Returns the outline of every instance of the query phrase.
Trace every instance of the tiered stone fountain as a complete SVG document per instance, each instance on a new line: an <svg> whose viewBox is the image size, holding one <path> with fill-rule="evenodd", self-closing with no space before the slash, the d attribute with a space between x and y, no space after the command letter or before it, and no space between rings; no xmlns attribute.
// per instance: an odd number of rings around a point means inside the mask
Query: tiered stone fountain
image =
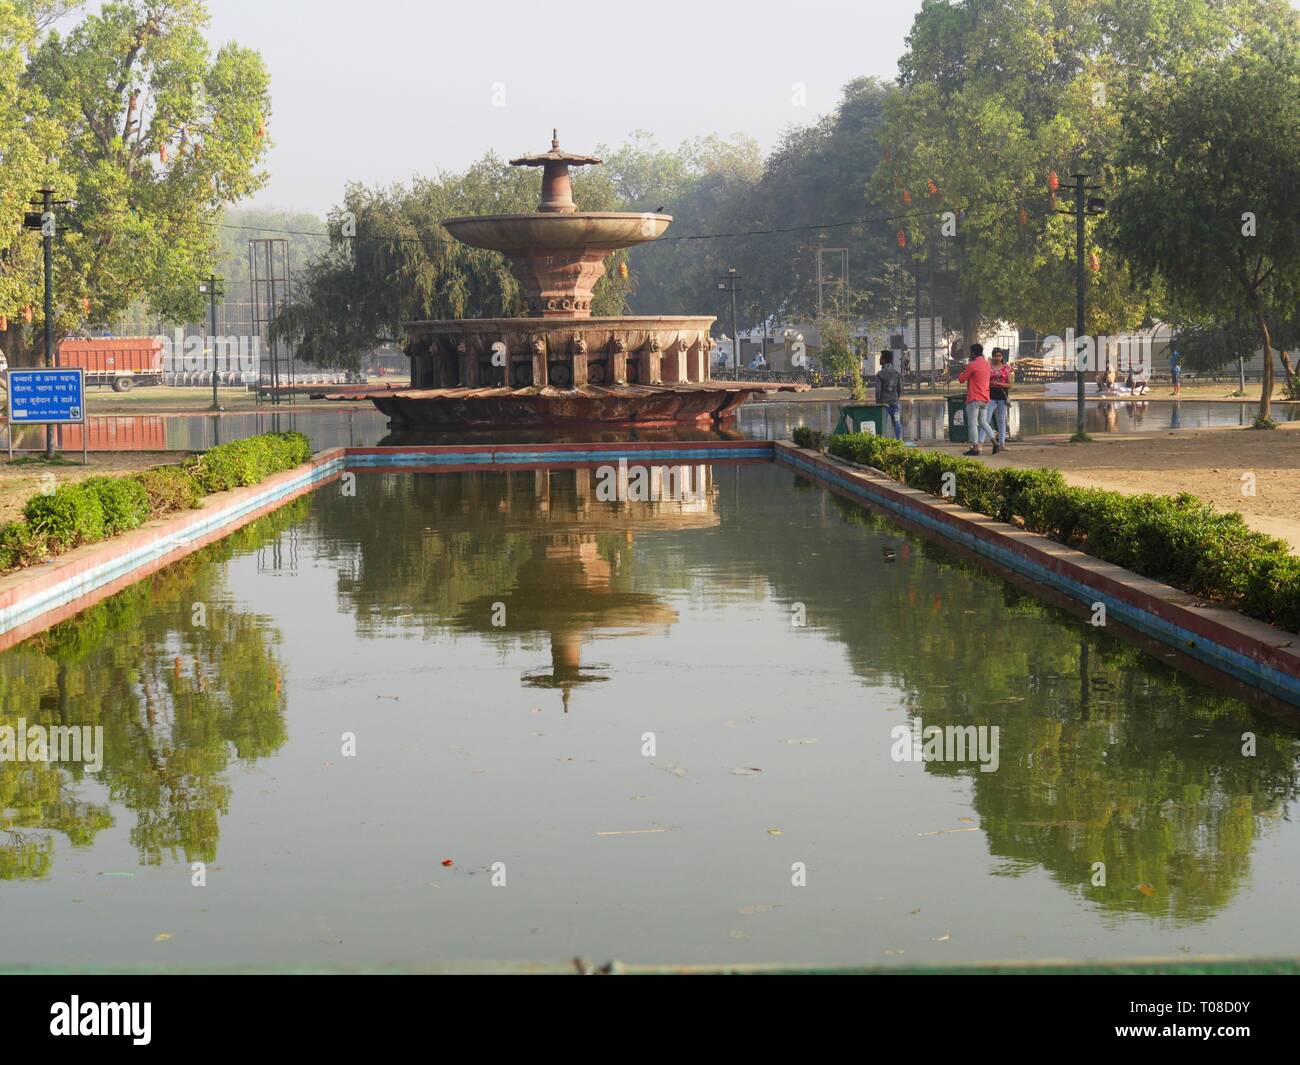
<svg viewBox="0 0 1300 1065"><path fill-rule="evenodd" d="M554 425L664 425L727 420L753 392L800 389L807 386L710 380L711 316L591 317L592 293L611 253L659 238L673 221L669 215L645 213L579 212L573 197L570 168L598 164L600 159L563 152L554 136L550 152L511 160L513 166L543 167L541 200L534 214L450 218L442 226L466 245L502 252L525 293L528 318L406 322L411 372L410 389L361 392L391 418L394 428L523 427Z"/></svg>

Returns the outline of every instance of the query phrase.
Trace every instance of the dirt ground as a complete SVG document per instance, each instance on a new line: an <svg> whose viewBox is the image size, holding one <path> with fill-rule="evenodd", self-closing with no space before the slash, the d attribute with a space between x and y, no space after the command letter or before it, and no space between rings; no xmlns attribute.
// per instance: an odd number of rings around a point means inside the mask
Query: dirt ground
<svg viewBox="0 0 1300 1065"><path fill-rule="evenodd" d="M1234 427L1170 432L1097 436L1091 444L1069 444L1063 437L1010 444L1005 452L993 457L985 446L983 461L995 466L1050 467L1061 469L1068 483L1133 493L1192 493L1224 510L1240 511L1252 527L1290 542L1294 553L1300 554L1300 423L1290 422L1271 432ZM1246 474L1253 474L1254 495L1246 494L1252 485ZM962 445L945 445L945 450L961 451Z"/></svg>
<svg viewBox="0 0 1300 1065"><path fill-rule="evenodd" d="M48 463L41 458L27 456L11 465L0 460L0 524L20 518L22 509L28 498L42 490L45 476L53 475L55 486L93 476L133 472L157 466L179 464L187 455L181 452L90 452L90 465L82 466L79 455Z"/></svg>

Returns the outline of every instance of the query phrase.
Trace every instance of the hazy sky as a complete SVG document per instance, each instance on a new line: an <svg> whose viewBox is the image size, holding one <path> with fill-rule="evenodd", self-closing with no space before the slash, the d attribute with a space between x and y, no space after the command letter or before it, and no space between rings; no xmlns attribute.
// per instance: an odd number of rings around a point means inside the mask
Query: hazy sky
<svg viewBox="0 0 1300 1065"><path fill-rule="evenodd" d="M460 169L490 149L506 157L547 149L552 126L559 126L563 146L577 152L620 143L634 130L649 130L664 147L707 133L752 135L767 150L787 125L807 123L833 108L845 81L864 74L893 77L919 0L531 0L209 0L213 46L232 39L262 52L272 77L270 181L254 203L322 212L339 201L345 181L390 182L443 168ZM792 103L795 82L806 85L806 105Z"/></svg>

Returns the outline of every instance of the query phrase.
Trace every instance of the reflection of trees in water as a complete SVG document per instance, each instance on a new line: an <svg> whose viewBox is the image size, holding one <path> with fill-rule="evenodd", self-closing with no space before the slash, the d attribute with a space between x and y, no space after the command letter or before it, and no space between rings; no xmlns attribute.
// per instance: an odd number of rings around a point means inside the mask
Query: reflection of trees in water
<svg viewBox="0 0 1300 1065"><path fill-rule="evenodd" d="M928 726L997 725L1002 763L995 773L980 773L977 764L926 763L925 773L969 779L990 852L1008 861L998 872L1010 876L1040 865L1063 885L1107 909L1186 922L1208 917L1228 903L1249 875L1249 851L1297 795L1297 739L1293 729L1037 599L935 544L909 535L888 520L776 467L746 467L738 502L729 491L732 471L720 471L722 528L705 536L643 541L624 571L684 587L695 573L725 574L743 568L763 576L773 600L806 604L808 624L842 643L854 672L871 685L888 685L904 693L901 707ZM1090 886L1094 861L1106 862L1107 887ZM1259 738L1256 757L1241 756L1242 732ZM878 723L882 746L900 716L888 713ZM799 637L794 634L780 648L798 665ZM744 589L711 585L711 595L744 595Z"/></svg>
<svg viewBox="0 0 1300 1065"><path fill-rule="evenodd" d="M1297 742L1293 730L960 559L857 506L798 479L781 467L714 468L715 520L688 535L628 537L587 526L592 538L577 540L608 565L610 588L662 597L667 591L719 600L771 599L806 604L809 626L842 643L852 668L865 682L901 690L903 708L930 726L996 725L1000 730L1000 768L983 774L976 765L926 764L925 773L968 778L990 852L1004 860L1001 876L1041 867L1063 886L1107 910L1184 922L1206 919L1229 903L1249 875L1250 850L1296 795ZM321 492L314 513L319 550L341 558L340 595L355 610L361 631L403 621L425 630L478 626L477 616L516 587L550 588L534 560L554 539L543 534L566 512L558 502L541 511L530 481L485 473L366 479L365 502ZM798 666L802 635L764 651ZM1259 738L1256 757L1241 757L1241 735L1250 730ZM1106 862L1108 886L1091 887L1092 862ZM879 719L879 742L886 747L898 714ZM593 572L587 563L569 574L574 581ZM547 610L546 595L535 595L536 612Z"/></svg>
<svg viewBox="0 0 1300 1065"><path fill-rule="evenodd" d="M0 655L0 723L16 727L21 716L30 724L103 727L103 769L94 777L137 818L130 836L144 863L160 864L165 857L210 861L216 858L220 816L228 810L229 787L223 775L233 760L253 760L274 753L286 740L280 666L274 650L278 637L263 619L237 612L223 585L225 561L258 548L304 517L309 501L299 500ZM0 772L0 879L44 876L50 871L54 832L63 833L72 845L85 845L114 820L108 804L79 801L77 794L86 782L81 764L5 763ZM206 608L206 627L193 624L195 603Z"/></svg>
<svg viewBox="0 0 1300 1065"><path fill-rule="evenodd" d="M1001 759L997 772L983 774L974 764L927 763L927 773L971 779L974 803L992 853L1009 860L998 873L1015 876L1036 865L1103 908L1188 922L1207 918L1228 904L1249 873L1249 852L1257 838L1296 795L1297 740L1292 730L1234 698L1222 695L1080 620L1076 620L932 545L909 541L917 564L872 567L874 611L830 610L820 616L848 649L857 672L871 679L887 677L907 694L905 708L929 726L999 726ZM812 565L833 571L889 549L899 558L905 538L893 524L835 496L835 513L868 533L842 551L833 530L819 541ZM1259 737L1256 757L1241 756L1243 732ZM1106 863L1107 886L1092 887L1092 862Z"/></svg>

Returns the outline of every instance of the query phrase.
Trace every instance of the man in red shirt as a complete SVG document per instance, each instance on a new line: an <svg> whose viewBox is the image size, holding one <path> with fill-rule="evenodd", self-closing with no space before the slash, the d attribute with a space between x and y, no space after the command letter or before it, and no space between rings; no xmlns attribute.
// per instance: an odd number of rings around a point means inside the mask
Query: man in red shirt
<svg viewBox="0 0 1300 1065"><path fill-rule="evenodd" d="M995 439L994 431L988 419L990 366L983 356L983 348L980 343L970 345L970 358L966 367L958 377L958 381L966 384L966 424L968 440L972 446L962 454L973 456L981 455L982 433L991 440Z"/></svg>

